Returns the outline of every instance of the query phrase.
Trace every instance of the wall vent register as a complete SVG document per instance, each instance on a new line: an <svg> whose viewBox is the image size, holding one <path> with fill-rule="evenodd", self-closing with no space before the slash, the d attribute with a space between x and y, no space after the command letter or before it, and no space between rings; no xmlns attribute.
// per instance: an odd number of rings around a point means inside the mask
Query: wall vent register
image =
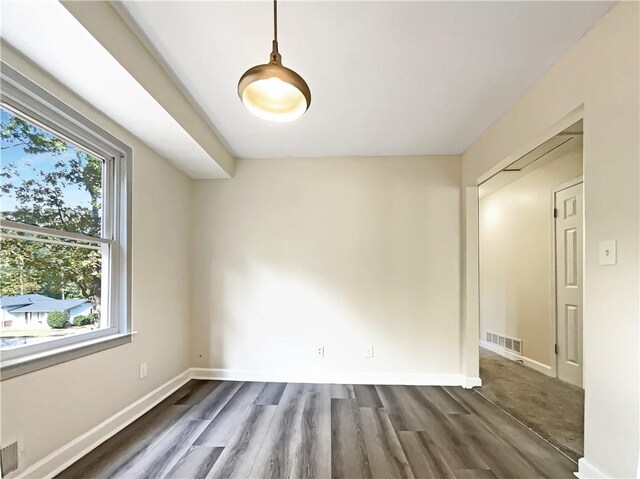
<svg viewBox="0 0 640 479"><path fill-rule="evenodd" d="M519 339L502 335L491 332L486 332L486 341L499 347L509 351L518 355L523 355L523 343L521 339Z"/></svg>
<svg viewBox="0 0 640 479"><path fill-rule="evenodd" d="M18 442L14 442L0 449L0 466L1 476L5 476L9 473L18 469Z"/></svg>

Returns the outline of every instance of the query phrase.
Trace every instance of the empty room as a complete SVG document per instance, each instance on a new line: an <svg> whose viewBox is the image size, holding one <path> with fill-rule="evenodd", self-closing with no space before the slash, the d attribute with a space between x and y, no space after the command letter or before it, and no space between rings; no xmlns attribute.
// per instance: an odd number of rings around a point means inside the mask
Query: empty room
<svg viewBox="0 0 640 479"><path fill-rule="evenodd" d="M7 479L164 478L292 478L377 479L638 478L640 449L640 3L636 1L114 1L0 0L0 476Z"/></svg>

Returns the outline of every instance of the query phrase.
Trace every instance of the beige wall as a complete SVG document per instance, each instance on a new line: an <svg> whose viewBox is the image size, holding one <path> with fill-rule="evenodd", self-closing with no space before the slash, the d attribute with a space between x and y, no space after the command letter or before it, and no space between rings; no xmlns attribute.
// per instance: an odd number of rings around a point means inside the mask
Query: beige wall
<svg viewBox="0 0 640 479"><path fill-rule="evenodd" d="M571 152L531 172L480 200L480 339L485 339L487 331L522 339L524 356L548 366L550 374L554 359L553 350L555 330L552 316L553 300L552 282L554 273L552 266L553 255L551 210L553 206L553 191L557 186L582 175L582 150L581 146Z"/></svg>
<svg viewBox="0 0 640 479"><path fill-rule="evenodd" d="M640 101L639 88L640 3L622 2L615 7L567 53L511 108L466 151L463 157L463 180L465 185L473 185L480 176L502 160L553 135L553 126L574 109L584 105L585 250L584 331L585 376L585 459L589 464L612 477L635 477L638 463L639 433L639 317L639 233ZM608 239L617 239L618 265L605 267L598 265L598 242Z"/></svg>
<svg viewBox="0 0 640 479"><path fill-rule="evenodd" d="M264 159L239 161L234 180L196 181L194 203L194 314L193 361L196 366L246 371L284 372L290 377L300 372L323 373L337 381L346 374L460 374L460 218L461 198L459 157L373 158ZM374 359L364 359L365 348L374 345ZM315 356L315 347L325 346L325 358Z"/></svg>
<svg viewBox="0 0 640 479"><path fill-rule="evenodd" d="M110 121L19 57L8 47L3 44L2 59L132 147L134 151L133 170L132 289L132 323L137 334L132 343L1 382L1 433L3 445L13 438L19 439L24 448L24 454L20 456L21 470L74 439L188 368L188 333L189 305L188 301L189 265L188 233L191 202L189 179L137 139ZM148 362L148 377L142 381L138 379L139 362Z"/></svg>

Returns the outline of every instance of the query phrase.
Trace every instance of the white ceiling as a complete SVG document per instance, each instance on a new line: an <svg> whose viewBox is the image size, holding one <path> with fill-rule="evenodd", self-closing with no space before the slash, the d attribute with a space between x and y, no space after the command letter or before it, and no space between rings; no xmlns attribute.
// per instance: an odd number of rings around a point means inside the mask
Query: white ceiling
<svg viewBox="0 0 640 479"><path fill-rule="evenodd" d="M228 174L126 70L112 56L58 1L51 0L33 2L1 1L0 6L0 25L3 39L81 97L127 129L192 177L197 178L229 178Z"/></svg>
<svg viewBox="0 0 640 479"><path fill-rule="evenodd" d="M120 3L119 8L195 102L236 156L245 157L460 154L527 89L614 4L610 2L279 2L279 42L284 64L304 76L312 91L311 109L298 121L288 124L272 124L255 118L244 109L236 94L237 81L245 70L268 59L272 35L272 7L270 2L209 2L153 1Z"/></svg>

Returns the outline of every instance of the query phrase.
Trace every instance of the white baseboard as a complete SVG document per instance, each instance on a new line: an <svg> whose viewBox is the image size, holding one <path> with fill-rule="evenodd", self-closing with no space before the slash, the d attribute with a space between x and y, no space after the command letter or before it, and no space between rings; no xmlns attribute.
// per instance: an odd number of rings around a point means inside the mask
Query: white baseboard
<svg viewBox="0 0 640 479"><path fill-rule="evenodd" d="M474 387L481 387L482 385L482 381L480 377L465 377L464 379L464 383L461 385L466 389L471 389Z"/></svg>
<svg viewBox="0 0 640 479"><path fill-rule="evenodd" d="M75 462L102 443L130 424L159 403L191 379L191 373L189 369L180 374L149 393L93 428L22 471L18 470L8 476L7 479L48 478L53 477Z"/></svg>
<svg viewBox="0 0 640 479"><path fill-rule="evenodd" d="M573 474L580 479L608 479L608 476L598 469L584 458L580 458L578 461L578 472Z"/></svg>
<svg viewBox="0 0 640 479"><path fill-rule="evenodd" d="M480 346L513 361L521 361L526 366L537 371L549 376L553 377L552 368L549 366L529 358L515 354L496 345L480 339Z"/></svg>
<svg viewBox="0 0 640 479"><path fill-rule="evenodd" d="M460 374L431 374L409 373L342 373L318 371L283 371L245 370L200 368L191 368L193 379L228 380L256 382L273 382L335 384L372 384L395 385L428 385L473 387L481 384L479 378L467 378Z"/></svg>

